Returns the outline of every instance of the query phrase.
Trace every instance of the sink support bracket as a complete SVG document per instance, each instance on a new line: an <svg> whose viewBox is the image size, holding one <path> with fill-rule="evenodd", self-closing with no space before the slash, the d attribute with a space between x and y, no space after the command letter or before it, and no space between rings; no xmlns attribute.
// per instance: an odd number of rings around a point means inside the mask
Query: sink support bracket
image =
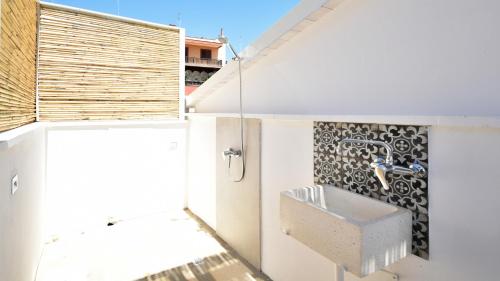
<svg viewBox="0 0 500 281"><path fill-rule="evenodd" d="M390 272L386 270L380 270L371 275L370 275L358 280L367 281L375 280L382 281L399 281L399 277L397 274ZM345 281L345 271L346 273L347 269L345 266L337 264L336 267L336 277L335 281Z"/></svg>
<svg viewBox="0 0 500 281"><path fill-rule="evenodd" d="M336 277L335 281L344 281L344 276L346 269L343 265L337 264L336 265Z"/></svg>

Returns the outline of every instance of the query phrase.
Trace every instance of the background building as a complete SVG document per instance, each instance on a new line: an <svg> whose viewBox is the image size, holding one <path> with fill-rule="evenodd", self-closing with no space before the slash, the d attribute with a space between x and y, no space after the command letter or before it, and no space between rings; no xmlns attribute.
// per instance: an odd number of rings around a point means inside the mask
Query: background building
<svg viewBox="0 0 500 281"><path fill-rule="evenodd" d="M217 40L191 37L186 37L185 46L185 81L186 85L185 90L186 95L188 95L215 73L226 63L226 57L225 48L223 48L223 44Z"/></svg>

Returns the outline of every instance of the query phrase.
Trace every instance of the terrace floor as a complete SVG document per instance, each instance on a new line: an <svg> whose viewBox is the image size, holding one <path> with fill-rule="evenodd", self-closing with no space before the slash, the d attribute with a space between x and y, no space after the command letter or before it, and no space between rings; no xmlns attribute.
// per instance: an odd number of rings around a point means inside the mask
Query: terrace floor
<svg viewBox="0 0 500 281"><path fill-rule="evenodd" d="M207 226L188 211L171 214L159 214L118 222L111 226L106 226L76 235L65 237L53 242L47 243L39 266L36 281L126 281L130 280L151 281L212 281L216 280L247 281L259 281L270 280L240 258L236 252L230 248Z"/></svg>

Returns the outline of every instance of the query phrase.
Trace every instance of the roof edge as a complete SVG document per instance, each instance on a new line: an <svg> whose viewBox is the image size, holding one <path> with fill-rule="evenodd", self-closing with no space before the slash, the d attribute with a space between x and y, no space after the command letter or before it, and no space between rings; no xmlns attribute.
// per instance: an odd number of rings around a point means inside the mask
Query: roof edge
<svg viewBox="0 0 500 281"><path fill-rule="evenodd" d="M156 28L167 29L178 31L183 30L184 28L176 26L155 23L141 20L132 18L124 17L116 15L94 11L75 7L42 1L39 2L41 7L45 7L60 10L69 12L73 12L87 15L92 16L115 20L129 23L142 25Z"/></svg>
<svg viewBox="0 0 500 281"><path fill-rule="evenodd" d="M346 0L302 0L299 4L241 52L239 56L243 58L241 63L244 70L258 61L263 57L285 44L296 35L318 20L326 14L332 11L339 5ZM231 61L206 81L186 99L187 106L193 106L210 95L218 88L232 79L236 77L237 66L237 62Z"/></svg>
<svg viewBox="0 0 500 281"><path fill-rule="evenodd" d="M186 39L199 41L215 43L222 43L217 39L202 38L198 37L190 36L186 36Z"/></svg>

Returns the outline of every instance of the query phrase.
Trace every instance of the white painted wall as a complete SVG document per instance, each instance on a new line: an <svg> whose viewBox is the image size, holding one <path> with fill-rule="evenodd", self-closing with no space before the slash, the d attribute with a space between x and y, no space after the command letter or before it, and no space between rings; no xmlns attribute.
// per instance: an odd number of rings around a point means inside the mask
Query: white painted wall
<svg viewBox="0 0 500 281"><path fill-rule="evenodd" d="M280 191L312 184L314 180L313 171L313 121L262 120L261 179L262 197L261 201L262 215L262 270L275 281L293 281L298 280L332 281L335 273L335 267L330 261L282 233L280 228L279 197Z"/></svg>
<svg viewBox="0 0 500 281"><path fill-rule="evenodd" d="M484 128L432 126L430 130L429 141L430 168L429 172L430 224L430 260L426 261L415 256L411 256L389 267L390 271L399 274L402 281L432 281L453 280L457 281L480 280L497 280L496 264L500 263L500 226L495 217L500 211L500 206L497 202L500 190L496 169L496 165L500 156L500 129ZM262 198L262 270L275 281L301 281L305 280L326 281L334 280L335 264L329 261L292 238L283 234L279 228L279 195L280 191L313 183L313 123L309 121L262 119L261 182ZM205 200L205 205L213 204L208 197L190 194L190 200ZM351 281L360 280L348 273L345 279ZM198 209L195 213L203 217L207 209ZM197 181L203 181L208 175L197 175ZM196 161L204 161L212 156L205 157L201 155ZM202 125L201 117L196 117L196 124ZM384 281L375 276L368 281ZM209 136L208 127L203 127L204 134ZM198 130L192 126L191 132Z"/></svg>
<svg viewBox="0 0 500 281"><path fill-rule="evenodd" d="M224 66L227 62L227 60L226 53L227 47L225 44L219 48L217 52L217 59L222 61L222 63Z"/></svg>
<svg viewBox="0 0 500 281"><path fill-rule="evenodd" d="M0 149L0 280L33 281L42 250L43 198L45 191L45 136L44 129L40 127L25 134L19 142L10 148ZM18 174L20 187L15 194L11 196L11 178Z"/></svg>
<svg viewBox="0 0 500 281"><path fill-rule="evenodd" d="M380 123L383 115L405 116L462 115L498 117L500 112L500 38L498 34L500 2L492 0L452 0L430 1L372 0L360 1L345 1L334 11L327 14L302 32L243 72L243 103L245 113L266 114L301 114L339 116L377 115L373 122ZM500 263L500 225L495 216L500 212L500 187L497 164L500 157L500 129L461 126L449 127L431 126L429 139L430 261L411 256L390 267L391 271L398 273L403 281L438 281L499 280L496 265ZM262 269L275 281L334 280L335 265L279 231L279 191L286 189L313 183L313 135L311 121L270 120L263 117L261 175L262 199ZM196 104L197 112L220 113L239 112L236 73L233 79L217 88L213 94ZM212 135L205 128L203 135ZM205 161L201 155L196 161ZM347 280L357 280L352 275ZM199 129L191 128L193 134Z"/></svg>
<svg viewBox="0 0 500 281"><path fill-rule="evenodd" d="M498 34L500 2L495 0L402 0L350 0L343 3L276 50L243 72L245 113L297 114L361 114L428 115L498 115L500 111L500 38ZM238 112L237 78L219 88L209 97L195 105L198 112Z"/></svg>
<svg viewBox="0 0 500 281"><path fill-rule="evenodd" d="M174 124L156 127L114 126L90 127L48 128L47 194L47 207L48 213L46 236L74 234L90 228L105 226L109 218L124 220L160 212L169 212L182 210L185 206L185 128Z"/></svg>
<svg viewBox="0 0 500 281"><path fill-rule="evenodd" d="M261 201L260 178L260 157L261 123L259 119L246 119L243 125L243 133L244 157L236 158L229 160L222 156L228 148L241 149L240 128L240 118L216 118L216 151L215 155L216 175L216 233L246 260L258 270L261 270L261 230L260 207ZM244 169L244 176L241 180L242 173ZM244 168L242 162L243 158L245 162Z"/></svg>
<svg viewBox="0 0 500 281"><path fill-rule="evenodd" d="M188 208L206 222L211 228L216 229L216 159L216 118L190 118L189 123L187 146L188 147L187 160L187 178Z"/></svg>
<svg viewBox="0 0 500 281"><path fill-rule="evenodd" d="M497 280L497 273L494 266L500 262L499 254L500 248L500 223L496 223L495 214L500 213L500 205L496 202L500 192L495 166L500 156L500 129L460 128L432 127L430 131L429 153L430 243L430 261L426 261L414 256L405 259L388 268L391 271L398 273L403 281L478 280ZM312 123L307 121L288 121L264 120L262 128L262 163L263 269L274 281L333 280L334 265L291 238L282 234L279 228L279 191L312 183L313 179L313 143ZM348 280L359 280L349 274ZM471 163L482 163L477 166Z"/></svg>

